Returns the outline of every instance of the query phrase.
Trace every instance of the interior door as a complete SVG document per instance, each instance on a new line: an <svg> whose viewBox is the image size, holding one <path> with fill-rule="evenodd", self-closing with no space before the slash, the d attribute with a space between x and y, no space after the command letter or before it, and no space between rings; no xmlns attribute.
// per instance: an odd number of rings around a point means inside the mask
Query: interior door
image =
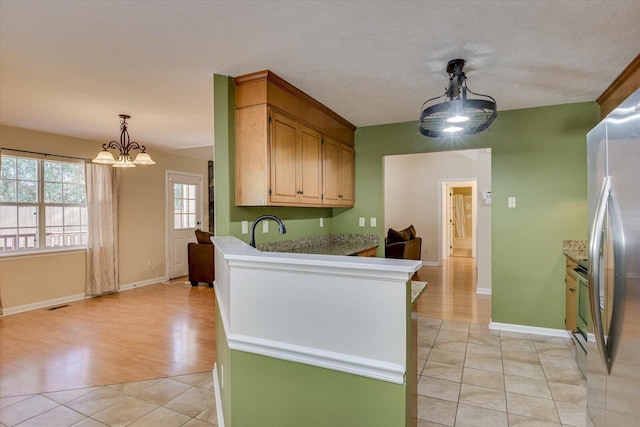
<svg viewBox="0 0 640 427"><path fill-rule="evenodd" d="M167 274L170 279L188 275L187 244L196 241L195 230L202 227L202 176L198 175L175 172L167 172L167 244Z"/></svg>

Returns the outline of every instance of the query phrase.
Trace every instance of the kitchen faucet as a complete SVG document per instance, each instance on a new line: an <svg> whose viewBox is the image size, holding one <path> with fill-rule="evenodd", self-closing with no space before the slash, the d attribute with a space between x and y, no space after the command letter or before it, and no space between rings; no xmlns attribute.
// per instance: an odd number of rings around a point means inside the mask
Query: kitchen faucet
<svg viewBox="0 0 640 427"><path fill-rule="evenodd" d="M251 227L250 240L249 245L255 248L256 247L255 240L255 229L257 224L261 221L265 219L271 219L275 221L278 225L280 234L286 234L286 228L283 222L277 217L273 215L262 215L257 218L253 222Z"/></svg>

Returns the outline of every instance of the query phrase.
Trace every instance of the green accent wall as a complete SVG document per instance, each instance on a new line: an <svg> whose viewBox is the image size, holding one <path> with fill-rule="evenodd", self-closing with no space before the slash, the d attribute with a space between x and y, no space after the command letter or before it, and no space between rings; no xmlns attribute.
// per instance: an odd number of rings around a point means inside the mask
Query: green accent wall
<svg viewBox="0 0 640 427"><path fill-rule="evenodd" d="M323 427L327 426L342 427L384 427L405 425L405 386L303 364L232 350L231 355L233 363L232 413L233 426Z"/></svg>
<svg viewBox="0 0 640 427"><path fill-rule="evenodd" d="M335 213L332 230L338 234L353 229L360 217L377 217L380 224L384 224L383 156L388 155L485 148L492 148L492 320L496 322L559 329L564 329L564 257L562 253L562 240L587 238L586 173L586 134L599 120L599 108L595 102L588 102L518 110L502 111L489 130L479 134L457 139L432 139L420 135L417 130L417 121L359 128L356 132L356 204L354 208ZM517 209L507 209L508 196L517 196ZM419 183L411 182L406 184L419 188ZM380 230L380 237L384 238L384 230Z"/></svg>

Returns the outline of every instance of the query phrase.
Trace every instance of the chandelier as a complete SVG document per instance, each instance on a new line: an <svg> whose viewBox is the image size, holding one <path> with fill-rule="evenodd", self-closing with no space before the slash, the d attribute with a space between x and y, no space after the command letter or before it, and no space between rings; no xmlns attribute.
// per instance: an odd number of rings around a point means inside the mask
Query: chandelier
<svg viewBox="0 0 640 427"><path fill-rule="evenodd" d="M146 152L146 147L130 140L129 134L127 130L127 124L126 120L131 116L124 114L120 114L121 122L120 128L121 132L119 141L112 140L107 144L102 145L103 151L99 152L95 159L91 160L95 163L112 165L114 167L129 168L138 165L150 165L155 163ZM117 161L108 149L116 149L120 152ZM140 150L140 152L133 161L131 159L130 150Z"/></svg>
<svg viewBox="0 0 640 427"><path fill-rule="evenodd" d="M486 130L497 116L497 109L495 99L487 95L476 94L467 87L467 79L465 73L462 71L465 61L461 59L450 60L447 66L447 71L450 83L444 94L428 100L422 105L419 126L420 133L426 136L431 137L471 135ZM427 106L429 103L443 97L447 97L445 101ZM467 92L472 94L483 99L467 99Z"/></svg>

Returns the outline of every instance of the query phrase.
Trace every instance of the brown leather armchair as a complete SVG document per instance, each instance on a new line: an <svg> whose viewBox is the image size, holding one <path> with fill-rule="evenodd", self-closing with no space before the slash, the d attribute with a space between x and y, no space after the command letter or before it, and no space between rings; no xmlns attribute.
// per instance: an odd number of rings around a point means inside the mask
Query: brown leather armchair
<svg viewBox="0 0 640 427"><path fill-rule="evenodd" d="M411 225L403 230L399 231L389 228L387 236L385 240L385 257L388 258L402 259L421 260L421 247L422 239L416 236L416 232L414 227Z"/></svg>
<svg viewBox="0 0 640 427"><path fill-rule="evenodd" d="M192 286L197 286L199 282L208 283L210 287L213 287L213 283L215 279L215 263L214 246L210 239L211 234L196 229L196 237L199 243L188 243L188 262L189 280Z"/></svg>

